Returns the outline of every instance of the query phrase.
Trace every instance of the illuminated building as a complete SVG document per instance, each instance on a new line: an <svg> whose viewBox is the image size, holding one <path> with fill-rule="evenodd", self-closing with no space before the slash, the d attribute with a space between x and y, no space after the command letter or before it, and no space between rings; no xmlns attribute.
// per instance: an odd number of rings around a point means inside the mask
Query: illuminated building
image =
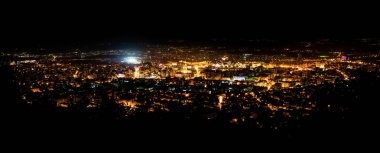
<svg viewBox="0 0 380 153"><path fill-rule="evenodd" d="M218 106L220 110L222 109L224 96L223 95L219 95L218 98Z"/></svg>
<svg viewBox="0 0 380 153"><path fill-rule="evenodd" d="M341 58L339 58L343 61L346 61L347 60L347 56L341 56Z"/></svg>
<svg viewBox="0 0 380 153"><path fill-rule="evenodd" d="M134 74L134 78L140 78L140 67L136 66L134 67L135 69Z"/></svg>

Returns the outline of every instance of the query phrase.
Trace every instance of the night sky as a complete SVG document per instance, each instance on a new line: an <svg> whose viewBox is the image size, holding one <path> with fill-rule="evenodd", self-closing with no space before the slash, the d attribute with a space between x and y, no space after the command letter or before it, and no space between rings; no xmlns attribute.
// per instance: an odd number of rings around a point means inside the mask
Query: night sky
<svg viewBox="0 0 380 153"><path fill-rule="evenodd" d="M123 5L119 7L101 7L81 6L69 7L58 5L54 7L18 7L14 9L3 10L2 15L1 33L0 38L2 47L17 47L42 45L62 45L76 43L85 43L115 41L137 41L179 39L202 40L216 38L230 38L234 39L241 38L253 39L258 38L267 38L285 40L296 40L326 38L348 39L362 37L380 37L380 31L378 27L375 9L353 6L349 7L341 5L326 5L284 6L280 5L276 6L268 5L264 7L252 4L224 5L201 5L191 4L185 5L160 7L140 5L136 7L128 5Z"/></svg>

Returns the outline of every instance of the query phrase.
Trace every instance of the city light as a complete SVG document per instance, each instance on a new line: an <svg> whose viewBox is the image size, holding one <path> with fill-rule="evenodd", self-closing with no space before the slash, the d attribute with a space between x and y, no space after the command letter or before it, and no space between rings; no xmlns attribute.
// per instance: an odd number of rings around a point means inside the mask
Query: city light
<svg viewBox="0 0 380 153"><path fill-rule="evenodd" d="M120 78L125 78L125 74L117 74L117 77Z"/></svg>
<svg viewBox="0 0 380 153"><path fill-rule="evenodd" d="M368 88L359 87L361 81L367 81L363 74L372 74L376 79L368 79L367 84L376 83L380 75L380 69L378 57L380 53L370 53L366 55L362 53L346 53L342 56L337 56L332 52L308 51L287 49L279 55L261 53L252 55L250 50L238 52L229 52L222 48L212 48L199 52L200 48L189 46L180 49L169 46L156 46L150 48L151 51L139 54L113 50L100 52L96 51L89 51L80 55L76 52L63 54L57 53L52 53L48 55L16 53L4 59L10 59L5 65L14 72L15 80L10 81L19 89L19 101L36 107L46 105L69 111L79 107L84 110L94 112L95 119L102 107L117 106L112 112L119 111L117 118L127 121L136 117L148 115L163 118L162 114L175 114L179 120L183 119L206 122L214 120L223 125L241 127L283 129L296 127L292 124L308 118L307 116L326 111L330 113L338 112L343 115L346 108L351 109L343 103L335 103L341 99L349 101L348 104L354 104L362 98L358 93ZM298 52L304 52L300 59Z"/></svg>
<svg viewBox="0 0 380 153"><path fill-rule="evenodd" d="M141 62L138 57L128 57L124 58L122 62L124 62L130 64L140 64Z"/></svg>

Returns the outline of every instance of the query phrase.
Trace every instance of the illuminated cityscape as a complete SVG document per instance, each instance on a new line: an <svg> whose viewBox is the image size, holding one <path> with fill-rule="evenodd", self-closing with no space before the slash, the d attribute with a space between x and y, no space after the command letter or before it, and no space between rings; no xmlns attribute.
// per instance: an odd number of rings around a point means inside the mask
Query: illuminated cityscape
<svg viewBox="0 0 380 153"><path fill-rule="evenodd" d="M39 15L32 15L37 9L8 21L4 18L0 34L0 110L6 133L15 134L14 139L30 138L30 142L39 142L34 139L44 135L49 135L51 142L64 147L81 137L86 138L95 137L99 139L101 135L119 137L96 140L102 142L122 139L143 144L148 148L152 143L165 143L159 147L166 149L176 146L163 138L168 138L189 148L195 143L217 148L228 146L235 148L246 148L259 146L254 141L263 142L274 148L274 143L287 144L288 149L298 148L303 143L313 147L307 149L318 148L328 141L332 146L337 142L353 142L362 141L364 136L376 136L379 107L378 103L380 88L380 31L377 25L364 20L368 14L358 16L359 11L345 18L341 15L335 16L320 8L313 11L318 14L304 17L296 16L308 11L301 8L292 8L283 7L283 11L273 16L269 15L270 9L254 12L258 7L251 5L237 11L226 8L210 13L204 13L196 7L187 10L181 7L157 8L156 12L144 7L127 13L133 6L120 5L123 9L111 7L112 11L98 9L83 16L79 13L70 14L71 10L66 8L62 11L65 16L43 17L49 10ZM69 141L55 142L61 135L69 137ZM138 148L133 145L119 141L127 148ZM137 16L144 12L149 12L148 16ZM204 9L220 8L215 5ZM20 7L9 12L19 12ZM189 12L181 16L180 11ZM297 12L286 16L289 11ZM89 149L98 146L90 144ZM363 20L355 20L356 15ZM269 16L260 18L263 13ZM113 15L104 15L110 11ZM168 11L164 16L159 14ZM42 143L38 146L49 146ZM218 145L210 145L216 141Z"/></svg>
<svg viewBox="0 0 380 153"><path fill-rule="evenodd" d="M300 122L312 118L314 114L321 112L333 112L342 118L351 109L347 103L339 103L321 98L332 94L328 92L334 92L337 99L343 100L347 99L358 100L354 90L350 87L359 76L358 72L365 73L374 73L379 78L379 71L378 60L372 60L380 57L380 52L365 53L334 51L324 52L310 49L306 50L293 50L289 48L285 48L274 51L280 53L271 53L263 54L254 50L247 49L237 52L228 52L226 48L220 47L194 47L157 45L146 47L144 51L128 50L106 50L59 52L38 54L25 52L13 53L2 53L2 57L10 57L6 63L14 73L15 80L19 93L19 101L28 105L64 109L77 109L87 112L93 112L86 117L90 120L102 120L102 116L97 115L96 111L113 103L114 109L118 111L114 119L119 120L132 120L149 114L158 117L163 114L171 114L180 120L209 122L217 125L231 127L239 126L252 128L278 130L292 128Z"/></svg>

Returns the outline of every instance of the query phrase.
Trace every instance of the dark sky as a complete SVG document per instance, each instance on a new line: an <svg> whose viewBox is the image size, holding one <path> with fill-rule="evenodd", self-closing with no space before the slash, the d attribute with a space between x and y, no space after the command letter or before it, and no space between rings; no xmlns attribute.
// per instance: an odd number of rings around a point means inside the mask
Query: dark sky
<svg viewBox="0 0 380 153"><path fill-rule="evenodd" d="M309 5L300 6L270 5L261 8L261 5L248 4L224 5L190 5L168 6L164 7L140 5L136 7L127 4L100 7L92 7L88 5L69 7L58 5L54 7L19 7L3 11L1 21L1 46L32 46L38 44L60 44L81 43L105 41L134 41L164 39L188 39L201 40L205 38L270 38L290 40L297 39L313 39L322 37L347 38L374 36L380 36L380 30L377 21L375 8L352 6L348 7L341 5Z"/></svg>

